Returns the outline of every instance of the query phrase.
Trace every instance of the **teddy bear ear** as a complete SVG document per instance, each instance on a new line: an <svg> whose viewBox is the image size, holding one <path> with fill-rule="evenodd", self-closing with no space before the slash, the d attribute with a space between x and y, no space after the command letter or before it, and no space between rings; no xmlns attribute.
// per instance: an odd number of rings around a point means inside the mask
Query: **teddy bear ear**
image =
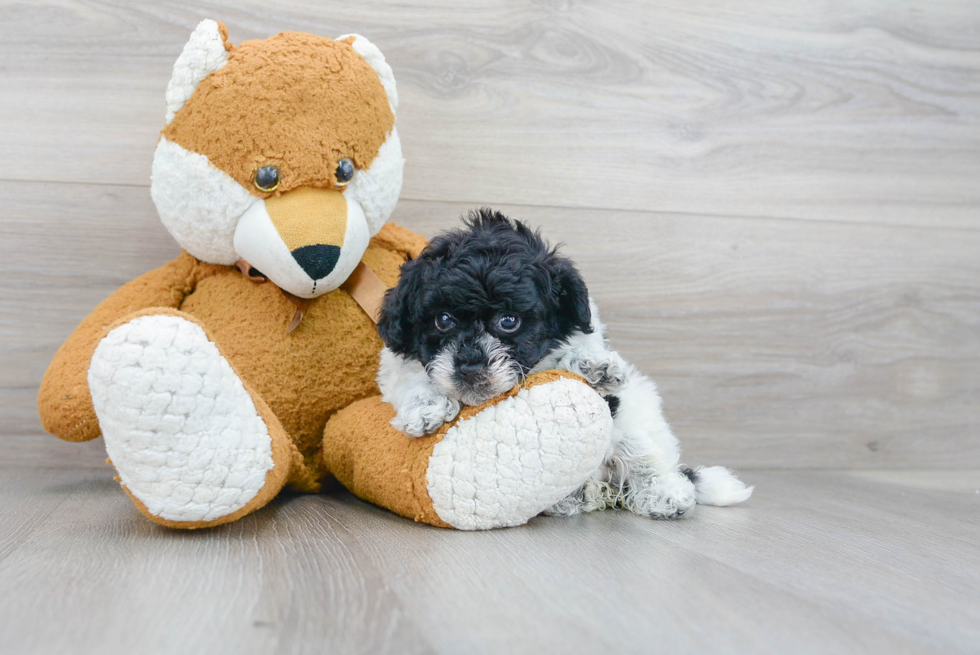
<svg viewBox="0 0 980 655"><path fill-rule="evenodd" d="M397 111L398 97L394 75L384 56L378 48L366 38L357 34L350 34L338 37L337 41L346 40L352 47L377 73L384 88L393 112Z"/></svg>
<svg viewBox="0 0 980 655"><path fill-rule="evenodd" d="M198 24L174 65L173 73L166 92L167 112L166 119L167 125L173 120L174 116L183 106L203 79L226 64L231 46L227 41L227 30L223 24L206 18Z"/></svg>

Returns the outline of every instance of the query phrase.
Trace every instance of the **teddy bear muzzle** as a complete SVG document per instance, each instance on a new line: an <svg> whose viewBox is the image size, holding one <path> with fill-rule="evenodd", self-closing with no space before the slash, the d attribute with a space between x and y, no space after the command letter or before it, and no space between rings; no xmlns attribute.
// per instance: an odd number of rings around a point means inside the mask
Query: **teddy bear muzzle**
<svg viewBox="0 0 980 655"><path fill-rule="evenodd" d="M369 228L362 209L357 201L334 189L300 187L279 195L256 201L241 217L234 234L234 245L236 252L280 288L302 298L313 298L334 290L347 279L362 257L370 239Z"/></svg>

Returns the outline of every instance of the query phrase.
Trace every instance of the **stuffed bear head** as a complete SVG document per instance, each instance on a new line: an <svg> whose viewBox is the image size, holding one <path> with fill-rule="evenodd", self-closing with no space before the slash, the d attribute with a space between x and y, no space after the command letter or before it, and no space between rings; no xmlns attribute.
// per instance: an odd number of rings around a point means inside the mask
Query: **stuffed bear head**
<svg viewBox="0 0 980 655"><path fill-rule="evenodd" d="M380 51L364 37L351 35L334 40L303 33L285 32L268 39L230 44L224 25L209 19L199 23L177 61L167 91L167 122L154 154L151 193L162 221L183 249L204 262L228 265L243 260L282 289L302 298L313 298L338 288L358 265L371 237L387 222L400 194L404 161L395 124L397 94L393 74Z"/></svg>

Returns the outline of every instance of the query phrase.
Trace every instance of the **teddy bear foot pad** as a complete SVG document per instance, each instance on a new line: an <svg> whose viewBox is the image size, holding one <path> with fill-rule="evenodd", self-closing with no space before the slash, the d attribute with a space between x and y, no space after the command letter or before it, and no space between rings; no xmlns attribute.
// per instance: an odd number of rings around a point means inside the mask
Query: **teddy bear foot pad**
<svg viewBox="0 0 980 655"><path fill-rule="evenodd" d="M589 387L576 380L560 379L528 388L454 425L434 447L427 474L428 489L435 511L444 522L458 529L473 530L521 525L574 491L601 463L608 444L612 421L607 403Z"/></svg>
<svg viewBox="0 0 980 655"><path fill-rule="evenodd" d="M142 315L113 329L97 346L88 373L89 385L110 460L118 472L121 482L143 512L159 522L214 524L249 511L248 506L257 502L277 461L270 430L242 382L199 324L176 315Z"/></svg>

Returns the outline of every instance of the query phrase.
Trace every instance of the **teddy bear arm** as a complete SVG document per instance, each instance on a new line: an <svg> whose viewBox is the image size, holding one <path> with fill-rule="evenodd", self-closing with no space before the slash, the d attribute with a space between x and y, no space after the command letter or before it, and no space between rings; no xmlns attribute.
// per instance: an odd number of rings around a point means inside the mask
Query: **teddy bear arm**
<svg viewBox="0 0 980 655"><path fill-rule="evenodd" d="M520 386L480 406L468 407L433 435L411 439L390 425L396 411L378 396L357 401L334 415L326 424L321 455L322 467L357 496L406 517L436 526L470 530L520 525L555 504L585 482L601 463L611 437L612 419L608 405L581 377L566 371L547 371L527 376Z"/></svg>
<svg viewBox="0 0 980 655"><path fill-rule="evenodd" d="M158 268L147 273L124 285L96 307L78 326L58 350L41 381L38 399L39 412L43 427L49 432L67 441L81 442L97 438L100 433L88 386L88 369L95 348L116 321L136 311L153 307L178 308L187 294L193 290L199 266L197 260L183 252L179 257Z"/></svg>

